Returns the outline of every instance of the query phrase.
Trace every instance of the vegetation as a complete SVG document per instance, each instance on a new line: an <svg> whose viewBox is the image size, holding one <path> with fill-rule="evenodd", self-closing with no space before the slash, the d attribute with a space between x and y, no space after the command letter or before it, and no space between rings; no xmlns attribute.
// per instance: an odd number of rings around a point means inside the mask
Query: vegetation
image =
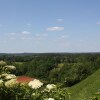
<svg viewBox="0 0 100 100"><path fill-rule="evenodd" d="M100 94L96 94L100 91L100 69L98 70L93 74L84 80L74 86L73 86L69 89L72 94L71 95L71 100L91 100L92 97L99 97L98 99L92 99L95 100L100 100L100 99L99 95L100 97Z"/></svg>
<svg viewBox="0 0 100 100"><path fill-rule="evenodd" d="M100 54L94 54L90 53L92 54L40 54L28 56L9 56L7 59L7 55L4 60L8 61L8 64L12 64L12 65L16 66L17 69L16 74L17 76L24 75L30 76L36 78L44 80L50 83L50 82L57 83L62 83L66 85L67 86L71 86L81 81L93 73L99 68L100 68ZM12 59L15 61L10 61L10 59ZM29 61L28 59L29 57Z"/></svg>
<svg viewBox="0 0 100 100"><path fill-rule="evenodd" d="M70 96L68 91L66 90L68 89L54 84L45 84L40 81L41 80L35 79L33 80L28 83L20 83L17 81L17 77L13 74L12 73L11 74L12 70L16 70L15 66L9 66L7 65L5 66L3 61L2 61L0 62L1 66L0 64L0 69L1 67L2 71L0 74L0 100L7 100L9 96L9 100L59 100L60 97L60 100L63 100L70 99ZM3 63L1 64L1 62Z"/></svg>
<svg viewBox="0 0 100 100"><path fill-rule="evenodd" d="M43 87L40 88L42 89L38 89L34 92L39 96L36 96L43 99L32 99L33 100L44 100L43 98L46 96L46 98L52 97L50 98L56 98L53 100L59 100L58 98L62 97L63 99L61 100L69 100L67 99L74 100L98 100L100 96L95 94L99 89L100 80L99 82L100 66L100 53L94 53L70 54L65 53L59 54L61 53L56 54L54 53L50 54L48 53L46 54L1 54L0 57L1 63L4 65L1 65L0 69L0 73L7 72L5 73L9 73L8 66L15 66L16 68L16 70L10 70L10 73L14 74L16 76L27 76L40 80L44 83ZM47 84L56 84L57 88L52 92L48 92L44 91L45 92L41 93L41 90L45 89ZM31 97L32 94L34 89L30 89L30 87L26 85L24 89L28 90L28 95ZM21 94L23 92L23 96L21 95L22 98L27 94L25 91L24 93L21 87L22 86L18 85L19 87L17 92L18 92ZM2 89L1 88L0 93L3 93ZM6 66L3 69L2 71L2 66ZM2 62L5 61L6 63ZM18 99L21 100L23 100L22 99ZM17 88L16 86L15 89ZM68 90L69 87L69 92ZM15 94L17 95L14 91ZM70 94L71 91L71 96Z"/></svg>

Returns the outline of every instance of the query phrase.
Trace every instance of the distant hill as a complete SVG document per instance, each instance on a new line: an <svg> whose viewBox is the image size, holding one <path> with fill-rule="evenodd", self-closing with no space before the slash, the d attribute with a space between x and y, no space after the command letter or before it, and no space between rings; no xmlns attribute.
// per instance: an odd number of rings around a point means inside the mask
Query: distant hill
<svg viewBox="0 0 100 100"><path fill-rule="evenodd" d="M99 54L100 56L100 52L84 52L80 53L76 52L70 53L72 52L52 52L48 53L49 52L45 53L0 53L0 56L6 55L9 56L31 56L29 55L35 56L33 55L37 56L40 55L38 56L43 55L72 55L70 54L74 55L76 54L81 55L79 54L88 55L86 54L94 55L94 54L98 55Z"/></svg>
<svg viewBox="0 0 100 100"><path fill-rule="evenodd" d="M84 80L79 83L75 85L69 89L72 94L71 95L71 99L69 100L90 100L89 97L93 96L98 90L99 88L100 90L100 69L98 70L93 74Z"/></svg>

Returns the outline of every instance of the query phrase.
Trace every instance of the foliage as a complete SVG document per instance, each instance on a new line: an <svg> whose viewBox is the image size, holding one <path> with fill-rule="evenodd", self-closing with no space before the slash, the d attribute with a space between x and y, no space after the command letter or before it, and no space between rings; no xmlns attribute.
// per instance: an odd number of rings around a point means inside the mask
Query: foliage
<svg viewBox="0 0 100 100"><path fill-rule="evenodd" d="M12 65L16 66L16 72L13 72L18 76L25 75L36 78L41 79L50 83L50 82L57 83L57 82L65 84L67 86L71 86L76 84L83 80L93 73L98 69L100 68L100 54L98 53L74 54L63 54L65 53L59 54L52 54L46 53L48 54L15 54L9 55L11 54L5 55L1 55L0 58L1 60L5 60L6 61L8 65Z"/></svg>
<svg viewBox="0 0 100 100"><path fill-rule="evenodd" d="M41 100L45 98L47 100L49 100L49 98L55 98L55 100L60 100L56 97L58 96L59 97L62 95L64 95L63 99L61 100L67 100L65 98L70 98L68 90L68 88L63 88L66 87L71 87L70 90L72 94L71 95L71 100L75 100L73 99L80 100L87 100L87 98L90 99L92 98L93 99L95 98L94 94L95 92L99 87L100 82L99 81L99 74L98 76L99 71L97 71L100 67L100 53L96 53L70 54L62 53L61 55L60 53L58 54L16 54L5 54L0 56L0 60L4 60L6 62L4 65L0 65L0 74L4 73L4 72L8 73L7 75L11 77L10 73L11 74L15 74L17 76L25 75L28 76L41 80L44 84L42 87L36 90L33 89L26 85L24 89L19 85L16 85L14 92L16 90L16 92L14 95L18 95L16 93L18 92L19 94L17 98L19 98L19 95L24 99L28 97L29 99L29 97L35 100ZM41 91L46 89L46 84L63 84L63 87L58 87L53 91L48 92L46 91ZM14 70L8 70L10 69L6 66L12 66L10 65L16 66L16 69ZM6 91L11 91L7 88L6 90L6 86L4 86ZM10 93L5 91L1 93ZM14 87L10 90L13 91ZM2 88L0 91L4 91ZM2 84L2 79L1 81L0 79L1 84ZM4 81L6 82L8 80L3 80ZM92 74L93 74L93 76L89 76ZM16 89L16 88L18 87L17 86L20 88ZM32 96L34 95L35 93L35 96ZM64 91L66 90L67 92Z"/></svg>
<svg viewBox="0 0 100 100"><path fill-rule="evenodd" d="M28 84L22 83L17 82L16 78L14 74L8 74L12 71L10 70L15 70L15 67L13 66L9 66L7 65L2 67L3 71L4 72L0 73L0 100L7 100L9 96L9 100L59 100L60 97L60 100L63 100L70 99L70 95L68 93L67 88L63 88L54 84L50 84L46 85L46 83L43 87L43 83L36 79L33 79L35 80L29 82ZM9 70L5 71L7 70L5 69L10 69L8 73L8 71Z"/></svg>

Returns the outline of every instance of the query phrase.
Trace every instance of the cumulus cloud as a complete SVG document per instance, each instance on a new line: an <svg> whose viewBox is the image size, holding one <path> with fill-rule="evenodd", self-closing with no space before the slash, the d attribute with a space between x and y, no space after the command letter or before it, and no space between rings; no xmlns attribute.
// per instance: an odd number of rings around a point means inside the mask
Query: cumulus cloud
<svg viewBox="0 0 100 100"><path fill-rule="evenodd" d="M31 33L27 31L23 31L22 33L23 35L27 35Z"/></svg>
<svg viewBox="0 0 100 100"><path fill-rule="evenodd" d="M64 27L54 26L56 27L51 27L47 28L47 31L60 31L64 30Z"/></svg>

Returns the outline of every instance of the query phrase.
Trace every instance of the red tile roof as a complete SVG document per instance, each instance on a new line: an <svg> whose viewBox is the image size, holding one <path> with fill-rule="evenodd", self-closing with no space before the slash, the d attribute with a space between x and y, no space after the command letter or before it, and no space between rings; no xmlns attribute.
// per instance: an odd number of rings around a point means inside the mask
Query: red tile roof
<svg viewBox="0 0 100 100"><path fill-rule="evenodd" d="M17 76L17 81L20 83L28 83L33 80L35 80L33 78L25 76L19 76L18 78Z"/></svg>

